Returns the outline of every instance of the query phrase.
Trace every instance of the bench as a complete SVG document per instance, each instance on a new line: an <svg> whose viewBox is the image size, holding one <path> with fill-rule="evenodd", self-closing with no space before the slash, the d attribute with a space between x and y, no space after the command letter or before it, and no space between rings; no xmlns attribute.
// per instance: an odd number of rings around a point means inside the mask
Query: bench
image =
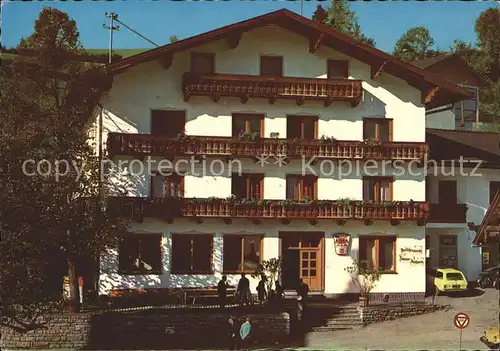
<svg viewBox="0 0 500 351"><path fill-rule="evenodd" d="M217 298L218 296L217 287L200 287L198 288L183 288L184 300L187 303L190 298L191 300L191 304L194 305L196 301L196 298ZM236 292L236 287L228 287L226 290L226 296L234 296Z"/></svg>
<svg viewBox="0 0 500 351"><path fill-rule="evenodd" d="M131 302L140 300L147 301L165 302L174 301L180 304L184 303L182 289L174 288L175 289L163 288L139 288L135 289L129 288L123 289L113 289L109 291L107 297L111 305L120 300L124 302Z"/></svg>

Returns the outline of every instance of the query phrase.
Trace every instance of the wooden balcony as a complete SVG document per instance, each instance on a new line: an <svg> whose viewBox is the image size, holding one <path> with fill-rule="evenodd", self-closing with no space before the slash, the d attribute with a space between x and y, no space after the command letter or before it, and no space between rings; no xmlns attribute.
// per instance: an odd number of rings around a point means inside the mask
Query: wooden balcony
<svg viewBox="0 0 500 351"><path fill-rule="evenodd" d="M429 213L428 222L431 223L466 223L467 204L432 204L431 202L429 209L430 209Z"/></svg>
<svg viewBox="0 0 500 351"><path fill-rule="evenodd" d="M183 136L174 138L156 137L148 134L108 133L108 151L110 156L119 155L142 156L159 156L164 157L201 155L212 156L248 157L275 156L285 156L289 158L313 157L335 159L411 160L423 160L428 150L427 144L416 142L384 142L380 145L375 146L361 141L331 141L318 139L314 140L262 138L252 141L241 140L237 138L223 137Z"/></svg>
<svg viewBox="0 0 500 351"><path fill-rule="evenodd" d="M258 200L254 202L240 203L230 199L194 199L182 198L174 199L156 198L113 197L108 200L109 208L117 215L136 218L151 217L163 218L169 220L180 217L195 218L217 218L228 219L237 218L260 219L301 219L308 220L331 219L346 220L350 219L359 220L410 220L425 221L428 210L428 204L424 202L401 202L379 203L356 201L331 201L323 200L306 203L295 202L290 200Z"/></svg>
<svg viewBox="0 0 500 351"><path fill-rule="evenodd" d="M187 71L183 76L182 87L185 101L189 100L190 96L209 96L216 102L222 97L239 97L242 103L246 103L249 98L267 98L270 104L274 104L277 99L294 99L299 106L307 100L323 101L325 106L329 106L334 101L343 101L348 102L354 107L358 105L362 98L362 80L337 79L330 79L288 77L274 77L247 75L217 74L212 76L197 76Z"/></svg>

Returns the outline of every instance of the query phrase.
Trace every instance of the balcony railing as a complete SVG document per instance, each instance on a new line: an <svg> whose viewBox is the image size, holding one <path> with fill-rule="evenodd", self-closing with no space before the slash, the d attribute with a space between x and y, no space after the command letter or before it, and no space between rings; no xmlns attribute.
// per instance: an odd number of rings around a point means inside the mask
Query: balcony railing
<svg viewBox="0 0 500 351"><path fill-rule="evenodd" d="M337 80L331 79L288 77L274 77L247 75L218 74L211 76L198 76L188 72L183 75L182 90L186 101L192 96L210 96L216 99L220 97L240 97L244 103L250 98L269 98L272 105L277 99L295 99L299 105L306 100L319 100L324 102L326 106L335 101L345 101L350 102L352 106L358 105L362 97L362 81L358 80L342 79Z"/></svg>
<svg viewBox="0 0 500 351"><path fill-rule="evenodd" d="M240 203L227 199L197 199L179 198L175 199L155 198L114 197L109 199L109 207L118 215L131 217L152 217L172 219L179 217L218 218L280 219L339 219L388 220L426 220L429 205L424 202L400 202L378 203L358 201L330 201L324 200L302 203L289 200L260 200L253 202Z"/></svg>
<svg viewBox="0 0 500 351"><path fill-rule="evenodd" d="M466 223L467 204L432 204L431 202L430 207L428 222L433 223Z"/></svg>
<svg viewBox="0 0 500 351"><path fill-rule="evenodd" d="M224 137L184 136L172 138L152 136L148 134L108 133L108 150L111 156L118 155L153 156L184 156L197 155L242 157L285 156L290 158L313 157L339 159L423 160L428 150L427 144L416 142L383 142L379 145L373 145L360 141L333 141L317 139L315 140L262 138L252 141L239 140L238 138Z"/></svg>

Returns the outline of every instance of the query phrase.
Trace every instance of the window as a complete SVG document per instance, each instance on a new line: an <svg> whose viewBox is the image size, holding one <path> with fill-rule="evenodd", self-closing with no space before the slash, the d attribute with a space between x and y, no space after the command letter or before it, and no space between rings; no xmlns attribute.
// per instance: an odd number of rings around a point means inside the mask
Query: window
<svg viewBox="0 0 500 351"><path fill-rule="evenodd" d="M318 116L287 116L287 138L295 138L304 139L308 140L317 139Z"/></svg>
<svg viewBox="0 0 500 351"><path fill-rule="evenodd" d="M385 177L363 177L363 199L366 201L392 201L392 188L393 178Z"/></svg>
<svg viewBox="0 0 500 351"><path fill-rule="evenodd" d="M151 110L151 124L150 131L152 136L174 137L180 134L184 135L185 131L185 111L165 110Z"/></svg>
<svg viewBox="0 0 500 351"><path fill-rule="evenodd" d="M449 180L451 181L439 181L438 186L438 191L439 203L444 204L456 204L457 202L457 182L453 180Z"/></svg>
<svg viewBox="0 0 500 351"><path fill-rule="evenodd" d="M437 272L436 273L436 278L441 279L443 279L443 272L439 271Z"/></svg>
<svg viewBox="0 0 500 351"><path fill-rule="evenodd" d="M176 174L165 176L159 174L151 177L151 197L155 198L168 197L166 198L177 197L184 197L184 177Z"/></svg>
<svg viewBox="0 0 500 351"><path fill-rule="evenodd" d="M490 181L489 190L489 195L490 193L489 199L490 197L490 203L492 203L497 191L500 191L500 181Z"/></svg>
<svg viewBox="0 0 500 351"><path fill-rule="evenodd" d="M261 56L260 69L261 73L260 71L261 76L283 76L283 58L279 56Z"/></svg>
<svg viewBox="0 0 500 351"><path fill-rule="evenodd" d="M466 87L473 95L470 99L455 103L454 109L455 117L455 125L457 130L474 130L475 125L477 121L478 102L477 101L478 90L475 88Z"/></svg>
<svg viewBox="0 0 500 351"><path fill-rule="evenodd" d="M449 280L457 280L459 281L464 280L461 273L446 273L446 279Z"/></svg>
<svg viewBox="0 0 500 351"><path fill-rule="evenodd" d="M197 75L207 76L211 76L215 74L215 55L211 53L191 53L191 72Z"/></svg>
<svg viewBox="0 0 500 351"><path fill-rule="evenodd" d="M161 269L162 265L161 260L161 234L128 234L119 239L119 272L122 274L161 274Z"/></svg>
<svg viewBox="0 0 500 351"><path fill-rule="evenodd" d="M261 260L262 236L248 235L224 235L223 248L223 271L226 273L238 273L243 272L254 273Z"/></svg>
<svg viewBox="0 0 500 351"><path fill-rule="evenodd" d="M264 137L264 115L248 114L234 114L232 117L232 136L235 137L243 133L248 132L256 132L259 137Z"/></svg>
<svg viewBox="0 0 500 351"><path fill-rule="evenodd" d="M233 174L231 188L232 186L232 195L239 199L263 199L263 186L264 174L244 174L240 175L236 174Z"/></svg>
<svg viewBox="0 0 500 351"><path fill-rule="evenodd" d="M307 176L291 175L287 175L286 182L286 198L293 200L302 200L306 198L313 199L317 199L317 176Z"/></svg>
<svg viewBox="0 0 500 351"><path fill-rule="evenodd" d="M347 79L348 77L348 61L342 60L328 60L327 63L327 78L330 79Z"/></svg>
<svg viewBox="0 0 500 351"><path fill-rule="evenodd" d="M392 120L383 118L363 118L363 139L374 139L382 141L392 141Z"/></svg>
<svg viewBox="0 0 500 351"><path fill-rule="evenodd" d="M172 234L172 273L187 274L212 274L213 235L207 234L190 235L186 234Z"/></svg>
<svg viewBox="0 0 500 351"><path fill-rule="evenodd" d="M367 261L376 267L380 268L385 272L396 272L396 237L393 236L389 237L373 237L359 237L359 261Z"/></svg>

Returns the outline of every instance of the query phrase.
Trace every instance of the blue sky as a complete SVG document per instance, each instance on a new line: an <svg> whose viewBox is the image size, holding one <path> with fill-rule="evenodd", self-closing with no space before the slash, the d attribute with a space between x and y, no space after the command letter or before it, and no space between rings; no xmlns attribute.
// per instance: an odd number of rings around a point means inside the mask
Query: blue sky
<svg viewBox="0 0 500 351"><path fill-rule="evenodd" d="M109 39L108 31L104 30L102 26L106 21L104 12L114 12L119 15L119 19L154 42L160 45L167 44L170 36L175 35L182 39L222 26L283 8L300 13L300 1L221 1L217 2L137 1L130 1L68 2L2 2L2 44L7 47L16 46L21 38L29 35L33 30L34 21L43 7L52 6L66 12L76 21L80 34L80 38L85 48L107 48ZM476 2L448 1L434 1L362 2L352 2L350 8L356 12L362 29L365 34L375 39L377 48L388 52L393 50L395 43L403 33L411 27L424 26L429 29L438 47L447 50L455 39L475 42L474 23L479 14L486 9L500 5L493 1ZM115 35L113 48L149 48L153 46L123 27ZM310 18L318 3L311 1L303 1L303 15Z"/></svg>

